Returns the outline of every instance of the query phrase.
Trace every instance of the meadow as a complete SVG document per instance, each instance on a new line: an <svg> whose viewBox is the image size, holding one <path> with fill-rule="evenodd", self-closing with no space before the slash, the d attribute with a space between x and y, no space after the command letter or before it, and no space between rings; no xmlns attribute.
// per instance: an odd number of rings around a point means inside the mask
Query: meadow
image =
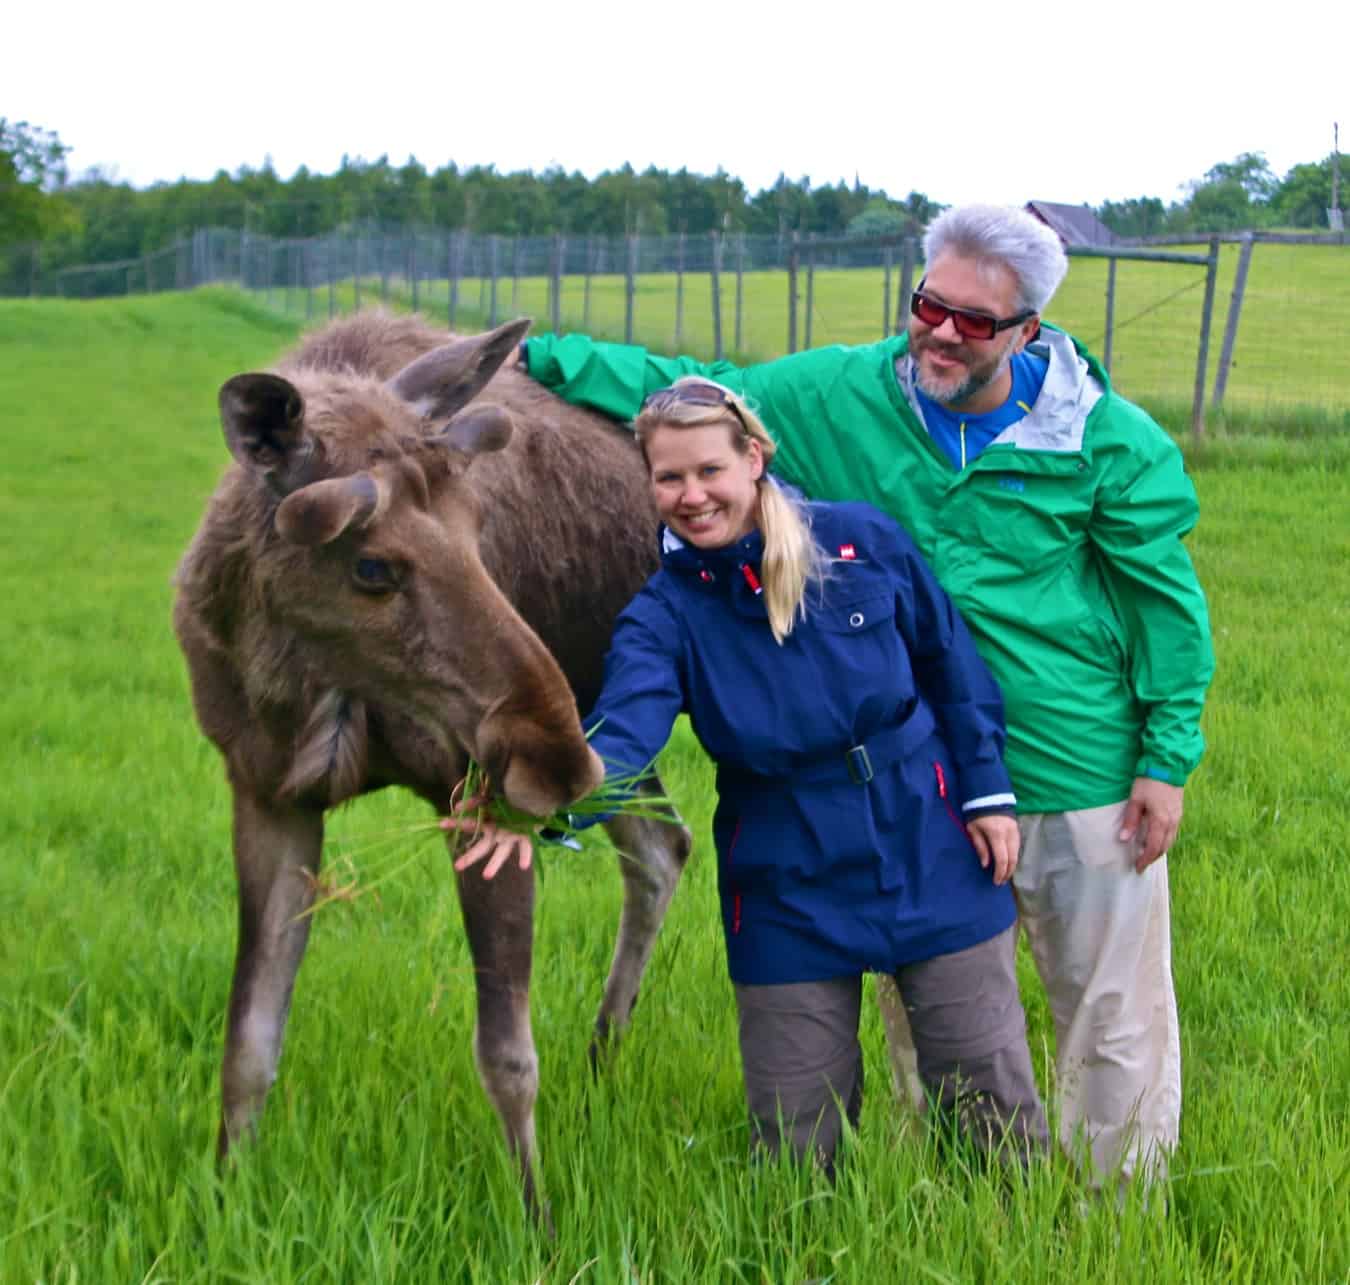
<svg viewBox="0 0 1350 1285"><path fill-rule="evenodd" d="M0 512L10 533L0 571L7 609L0 621L0 771L0 1282L465 1282L1350 1281L1350 865L1343 859L1350 778L1350 543L1345 520L1350 432L1291 430L1284 419L1230 432L1189 455L1203 517L1189 544L1209 594L1220 665L1205 718L1210 751L1188 790L1186 824L1170 858L1186 1099L1166 1211L1091 1201L1060 1160L1006 1183L947 1159L894 1108L876 1012L865 1014L868 1101L837 1185L789 1165L749 1167L731 996L716 922L709 768L683 728L662 759L667 784L695 831L695 853L655 953L628 1038L605 1077L591 1079L585 1048L618 917L619 883L605 839L546 861L537 912L533 1022L544 1078L536 1118L556 1237L532 1227L471 1061L472 986L447 857L435 839L390 837L427 814L406 794L367 799L330 817L327 868L353 895L319 911L260 1145L223 1179L214 1169L218 1063L236 927L228 796L217 754L197 733L169 620L172 570L226 461L214 393L228 375L268 364L296 334L297 320L231 290L90 303L0 302ZM1033 973L1022 960L1032 1044L1043 1082L1052 1055L1050 1022Z"/></svg>

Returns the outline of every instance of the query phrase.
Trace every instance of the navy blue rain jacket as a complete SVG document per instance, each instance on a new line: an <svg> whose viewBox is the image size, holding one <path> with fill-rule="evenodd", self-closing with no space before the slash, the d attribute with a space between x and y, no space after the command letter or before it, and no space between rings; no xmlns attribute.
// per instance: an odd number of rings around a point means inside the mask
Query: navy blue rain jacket
<svg viewBox="0 0 1350 1285"><path fill-rule="evenodd" d="M961 819L1014 803L1001 755L1004 737L1001 696L957 612L905 532L868 504L805 504L815 538L833 561L821 594L809 589L807 613L780 647L772 636L759 586L762 540L758 531L722 550L700 550L665 536L662 566L619 617L607 658L604 690L588 719L593 746L612 770L637 773L651 764L683 711L717 767L718 806L713 820L730 976L743 984L781 984L881 971L973 946L1006 929L1016 917L1011 891L982 868Z"/></svg>

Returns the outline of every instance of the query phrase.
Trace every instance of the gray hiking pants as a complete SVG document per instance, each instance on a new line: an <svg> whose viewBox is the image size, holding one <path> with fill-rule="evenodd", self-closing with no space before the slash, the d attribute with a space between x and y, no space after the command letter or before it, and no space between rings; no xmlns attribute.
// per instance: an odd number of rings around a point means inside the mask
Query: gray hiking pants
<svg viewBox="0 0 1350 1285"><path fill-rule="evenodd" d="M1046 1119L1034 1080L1014 965L1016 926L976 946L902 967L894 976L914 1035L920 1077L940 1121L945 1117L984 1154L1024 1158L1049 1147ZM845 1114L855 1124L861 1104L863 1073L858 1033L862 977L852 976L818 982L734 987L739 1013L739 1035L753 1146L776 1153L785 1139L799 1157L813 1153L831 1169Z"/></svg>

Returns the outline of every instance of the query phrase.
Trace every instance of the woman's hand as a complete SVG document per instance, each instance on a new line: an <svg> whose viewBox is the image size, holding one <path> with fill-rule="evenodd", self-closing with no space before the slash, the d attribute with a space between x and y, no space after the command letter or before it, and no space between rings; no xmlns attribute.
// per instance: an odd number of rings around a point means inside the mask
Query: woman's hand
<svg viewBox="0 0 1350 1285"><path fill-rule="evenodd" d="M1001 886L1012 877L1017 867L1020 845L1020 833L1014 816L995 813L975 818L966 824L967 831L976 850L983 868L989 869L992 862L994 883Z"/></svg>
<svg viewBox="0 0 1350 1285"><path fill-rule="evenodd" d="M442 819L438 825L445 831L460 831L475 836L474 841L454 862L454 870L462 872L483 861L487 862L481 873L484 879L492 879L513 857L518 858L521 870L529 870L532 861L533 843L531 836L505 829L485 815L470 815L465 812L475 801L457 806L453 815Z"/></svg>

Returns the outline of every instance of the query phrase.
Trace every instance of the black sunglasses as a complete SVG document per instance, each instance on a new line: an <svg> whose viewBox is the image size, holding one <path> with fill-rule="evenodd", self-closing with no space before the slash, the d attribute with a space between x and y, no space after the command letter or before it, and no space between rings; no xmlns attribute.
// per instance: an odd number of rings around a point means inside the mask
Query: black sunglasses
<svg viewBox="0 0 1350 1285"><path fill-rule="evenodd" d="M749 434L749 428L735 399L721 386L711 382L691 381L658 389L646 397L641 406L641 414L650 411L658 414L676 404L685 404L726 408L732 412L740 424L743 431Z"/></svg>
<svg viewBox="0 0 1350 1285"><path fill-rule="evenodd" d="M924 280L911 296L911 313L926 326L938 328L950 317L957 332L966 339L989 340L1000 332L1023 323L1036 315L1036 310L1030 309L1006 319L998 319L983 313L950 307L923 293Z"/></svg>

